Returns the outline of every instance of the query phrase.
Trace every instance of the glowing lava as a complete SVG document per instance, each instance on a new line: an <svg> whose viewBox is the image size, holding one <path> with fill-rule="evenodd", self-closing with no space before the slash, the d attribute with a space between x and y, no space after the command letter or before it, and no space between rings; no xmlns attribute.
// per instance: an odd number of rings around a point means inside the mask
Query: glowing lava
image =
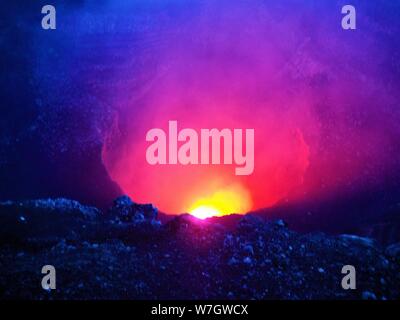
<svg viewBox="0 0 400 320"><path fill-rule="evenodd" d="M250 195L247 189L237 183L226 187L207 195L197 199L189 208L188 212L192 215L200 219L204 219L215 216L221 216L236 213L243 214L249 211L252 207L252 203Z"/></svg>
<svg viewBox="0 0 400 320"><path fill-rule="evenodd" d="M216 216L220 216L221 214L221 212L215 208L214 208L210 206L202 205L190 211L189 213L197 218L202 219L210 218L211 217Z"/></svg>

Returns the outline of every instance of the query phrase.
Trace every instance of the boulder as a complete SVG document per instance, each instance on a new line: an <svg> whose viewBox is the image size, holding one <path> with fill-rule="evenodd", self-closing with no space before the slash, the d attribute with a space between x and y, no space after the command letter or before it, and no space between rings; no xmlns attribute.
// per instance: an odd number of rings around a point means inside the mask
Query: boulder
<svg viewBox="0 0 400 320"><path fill-rule="evenodd" d="M400 260L400 243L390 244L386 249L385 252L386 255L395 258L399 258Z"/></svg>
<svg viewBox="0 0 400 320"><path fill-rule="evenodd" d="M138 204L132 201L128 196L124 195L119 197L114 200L112 207L108 211L110 218L116 222L130 223L134 223L153 222L157 219L158 209L151 204Z"/></svg>

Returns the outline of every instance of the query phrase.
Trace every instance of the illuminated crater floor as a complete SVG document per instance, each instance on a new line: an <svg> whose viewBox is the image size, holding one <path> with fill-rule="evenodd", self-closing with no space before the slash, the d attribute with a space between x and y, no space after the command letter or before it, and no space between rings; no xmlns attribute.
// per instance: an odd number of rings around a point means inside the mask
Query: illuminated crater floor
<svg viewBox="0 0 400 320"><path fill-rule="evenodd" d="M225 217L212 220L201 220L188 215L183 215L162 223L157 220L157 210L151 205L134 204L128 197L119 197L106 213L67 199L41 200L0 203L0 299L35 299L305 299L400 299L400 244L381 246L371 239L354 236L328 236L322 233L302 234L290 230L282 220L266 221L251 215L240 217L235 225L227 227L224 223ZM48 292L40 288L41 275L40 270L44 264L53 264L57 271L57 290ZM357 271L357 290L342 290L342 266L354 265Z"/></svg>

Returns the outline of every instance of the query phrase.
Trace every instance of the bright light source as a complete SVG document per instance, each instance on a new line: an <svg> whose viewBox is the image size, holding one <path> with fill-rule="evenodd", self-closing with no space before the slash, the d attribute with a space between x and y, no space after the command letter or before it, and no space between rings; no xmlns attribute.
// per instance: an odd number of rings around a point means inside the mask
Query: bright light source
<svg viewBox="0 0 400 320"><path fill-rule="evenodd" d="M221 214L217 209L210 206L203 205L196 208L195 208L189 212L192 215L200 219L205 219L210 217L217 216L221 215Z"/></svg>
<svg viewBox="0 0 400 320"><path fill-rule="evenodd" d="M238 184L227 186L220 188L213 192L207 193L200 196L194 201L191 204L185 211L200 219L204 219L215 216L221 216L235 213L236 214L244 214L251 209L251 198L249 192L242 186Z"/></svg>

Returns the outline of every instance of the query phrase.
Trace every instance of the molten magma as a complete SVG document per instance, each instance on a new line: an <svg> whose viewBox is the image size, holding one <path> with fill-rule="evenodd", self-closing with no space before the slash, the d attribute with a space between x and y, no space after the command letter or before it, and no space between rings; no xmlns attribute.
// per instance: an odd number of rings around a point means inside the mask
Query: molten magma
<svg viewBox="0 0 400 320"><path fill-rule="evenodd" d="M203 205L200 206L190 211L190 214L200 219L204 219L221 215L221 212L217 209L211 206Z"/></svg>
<svg viewBox="0 0 400 320"><path fill-rule="evenodd" d="M205 197L196 199L188 211L189 213L201 219L202 219L214 216L221 216L233 213L240 213L242 214L248 212L252 207L250 193L240 185L233 185L217 191Z"/></svg>

